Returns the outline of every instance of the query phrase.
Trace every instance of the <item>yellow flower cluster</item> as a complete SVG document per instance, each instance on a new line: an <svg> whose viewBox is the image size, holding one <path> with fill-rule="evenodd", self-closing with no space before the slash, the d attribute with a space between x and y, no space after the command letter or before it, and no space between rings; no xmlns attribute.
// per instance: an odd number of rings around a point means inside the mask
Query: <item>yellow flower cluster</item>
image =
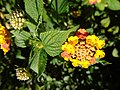
<svg viewBox="0 0 120 90"><path fill-rule="evenodd" d="M1 48L4 52L4 56L10 49L9 48L10 44L9 33L6 29L5 27L0 24L0 50Z"/></svg>
<svg viewBox="0 0 120 90"><path fill-rule="evenodd" d="M71 36L69 37L67 43L66 41L64 45L62 45L62 47L63 53L62 51L61 56L65 59L63 60L70 61L71 61L73 66L76 67L81 66L83 68L87 68L91 65L95 64L96 62L96 58L102 58L106 55L105 54L101 49L105 46L105 42L104 40L100 40L96 35L88 35L86 30L83 31L83 29L79 29L79 30L80 31L76 32L76 36Z"/></svg>

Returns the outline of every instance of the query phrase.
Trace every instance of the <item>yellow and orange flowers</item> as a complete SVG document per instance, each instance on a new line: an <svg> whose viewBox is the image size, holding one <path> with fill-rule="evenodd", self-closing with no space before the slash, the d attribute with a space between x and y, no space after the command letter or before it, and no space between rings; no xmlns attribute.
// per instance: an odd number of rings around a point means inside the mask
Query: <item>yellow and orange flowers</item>
<svg viewBox="0 0 120 90"><path fill-rule="evenodd" d="M92 5L93 4L95 4L101 2L101 0L87 0L90 2L88 3Z"/></svg>
<svg viewBox="0 0 120 90"><path fill-rule="evenodd" d="M9 33L5 27L0 24L0 50L1 48L4 52L4 56L10 49L9 48L10 44Z"/></svg>
<svg viewBox="0 0 120 90"><path fill-rule="evenodd" d="M100 40L96 35L88 35L88 32L84 29L80 29L76 32L76 36L71 36L69 37L67 43L66 41L64 45L62 45L62 47L63 53L62 51L61 56L65 59L63 60L70 61L71 61L73 66L76 67L81 66L83 68L87 68L91 65L95 64L96 63L96 59L98 58L102 58L106 55L105 54L101 49L105 46L105 42L104 40Z"/></svg>

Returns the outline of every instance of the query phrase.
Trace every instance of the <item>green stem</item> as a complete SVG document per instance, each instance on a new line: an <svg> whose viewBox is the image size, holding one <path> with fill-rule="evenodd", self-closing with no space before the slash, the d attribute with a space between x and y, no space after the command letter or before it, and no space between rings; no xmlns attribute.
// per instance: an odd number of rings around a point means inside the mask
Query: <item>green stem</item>
<svg viewBox="0 0 120 90"><path fill-rule="evenodd" d="M40 25L42 22L42 16L39 16L39 21L36 27L34 35L36 38L38 35L37 30L38 30Z"/></svg>

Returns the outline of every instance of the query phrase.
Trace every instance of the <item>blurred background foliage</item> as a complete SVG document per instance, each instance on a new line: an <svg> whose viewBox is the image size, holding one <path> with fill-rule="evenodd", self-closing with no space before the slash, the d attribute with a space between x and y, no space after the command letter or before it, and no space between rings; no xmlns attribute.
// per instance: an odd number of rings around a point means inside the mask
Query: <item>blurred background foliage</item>
<svg viewBox="0 0 120 90"><path fill-rule="evenodd" d="M96 4L92 5L88 3L88 0L44 0L44 13L43 18L44 16L43 23L42 30L59 29L65 30L77 25L80 25L81 28L85 28L91 34L95 34L106 41L106 47L104 48L106 55L103 59L111 63L111 64L106 65L96 64L95 66L91 66L87 69L75 68L69 63L64 61L59 55L54 57L48 56L47 64L46 68L44 72L39 79L35 77L36 73L31 70L29 71L32 75L30 80L25 81L21 81L16 78L16 74L15 70L18 66L21 67L25 67L28 65L28 61L30 52L30 47L23 47L25 48L19 47L17 46L12 36L11 39L11 45L10 50L4 57L2 49L1 51L0 49L0 90L119 90L120 86L120 48L119 49L120 41L120 7L120 1L116 0L101 0L101 2ZM0 23L6 27L9 31L13 30L13 29L10 25L9 18L10 18L9 14L13 11L17 9L21 9L25 12L25 7L24 0L0 0ZM31 18L31 22L35 24L35 22ZM26 27L25 30L27 30Z"/></svg>

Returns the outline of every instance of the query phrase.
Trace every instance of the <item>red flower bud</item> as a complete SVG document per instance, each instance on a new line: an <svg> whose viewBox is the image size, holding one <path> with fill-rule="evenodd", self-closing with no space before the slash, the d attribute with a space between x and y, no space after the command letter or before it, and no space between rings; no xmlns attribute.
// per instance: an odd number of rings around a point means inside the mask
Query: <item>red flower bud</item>
<svg viewBox="0 0 120 90"><path fill-rule="evenodd" d="M80 39L83 40L88 36L88 32L84 29L81 29L81 28L76 32L76 36Z"/></svg>

